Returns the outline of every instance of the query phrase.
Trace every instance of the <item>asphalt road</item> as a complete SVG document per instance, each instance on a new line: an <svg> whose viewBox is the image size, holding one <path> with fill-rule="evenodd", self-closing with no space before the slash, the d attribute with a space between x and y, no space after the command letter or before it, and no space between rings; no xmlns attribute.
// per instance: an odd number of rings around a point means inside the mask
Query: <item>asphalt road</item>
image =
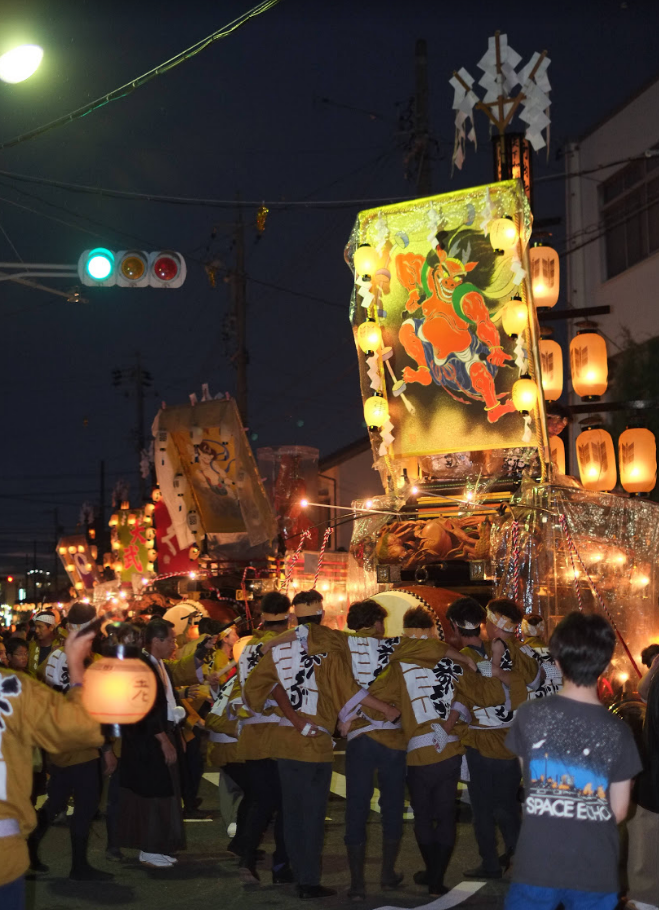
<svg viewBox="0 0 659 910"><path fill-rule="evenodd" d="M126 858L123 863L108 863L105 858L105 825L102 819L94 822L90 843L89 857L93 865L115 874L114 881L106 884L69 882L70 853L68 827L56 826L47 833L41 848L41 859L50 866L50 872L28 882L28 910L84 910L91 907L138 907L142 910L176 908L183 910L199 910L220 907L224 910L242 910L246 907L265 910L299 910L301 904L293 886L272 886L269 872L272 843L269 832L263 844L267 855L260 867L261 887L246 889L238 879L237 860L224 851L228 839L218 811L217 774L210 772L202 782L203 810L209 810L212 821L186 822L188 846L175 867L163 870L150 869L138 863L136 851L124 851ZM437 910L458 906L467 910L500 910L508 887L505 881L480 884L464 881L463 870L478 865L479 860L470 820L470 808L463 802L459 802L457 843L446 878L446 885L455 889L452 893L431 903L426 891L412 882L413 873L422 867L414 838L411 818L406 820L399 866L406 876L403 885L395 892L381 892L379 885L381 831L377 811L371 811L366 876L368 896L363 909L428 907ZM349 877L343 841L344 801L342 795L342 755L336 757L333 791L328 806L322 883L338 890L337 897L306 903L332 910L349 904L346 897Z"/></svg>

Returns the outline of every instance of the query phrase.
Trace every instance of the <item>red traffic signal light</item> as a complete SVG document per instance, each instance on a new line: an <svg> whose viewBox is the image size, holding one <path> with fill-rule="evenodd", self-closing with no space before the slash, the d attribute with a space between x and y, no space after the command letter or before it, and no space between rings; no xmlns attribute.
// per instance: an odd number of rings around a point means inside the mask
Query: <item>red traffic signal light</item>
<svg viewBox="0 0 659 910"><path fill-rule="evenodd" d="M103 248L84 251L78 261L78 273L81 281L85 286L107 287L111 286L173 288L180 287L186 279L187 271L185 260L180 253L172 251L149 252L138 250L126 250L115 252Z"/></svg>

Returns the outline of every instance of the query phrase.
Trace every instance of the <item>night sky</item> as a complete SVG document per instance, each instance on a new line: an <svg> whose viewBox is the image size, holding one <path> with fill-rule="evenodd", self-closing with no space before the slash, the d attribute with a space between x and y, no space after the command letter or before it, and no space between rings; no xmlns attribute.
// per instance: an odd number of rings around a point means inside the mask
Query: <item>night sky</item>
<svg viewBox="0 0 659 910"><path fill-rule="evenodd" d="M551 59L552 117L550 153L534 155L536 179L563 174L563 143L579 136L657 74L656 31L659 16L652 2L468 3L284 0L275 8L124 99L1 154L0 170L91 186L210 199L311 203L271 210L263 236L257 239L254 207L245 208L249 314L250 433L255 445L310 444L326 454L364 435L357 364L347 313L352 280L342 253L361 201L415 196L414 184L404 178L405 135L399 122L414 91L414 46L420 36L428 40L431 128L437 144L433 164L433 191L440 192L489 181L492 170L488 128L482 115L477 122L479 151L470 147L463 172L450 177L453 130L451 71L464 65L475 77L489 37L498 27L524 59L546 47ZM98 463L105 458L109 492L120 477L131 483L132 504L137 505L137 457L134 453L135 401L111 384L113 369L130 370L138 353L154 381L147 398L147 426L161 402L182 403L206 381L214 392L235 390L235 376L222 335L232 299L220 269L232 266L235 209L117 200L0 178L0 259L73 264L84 249L102 244L114 249L177 249L188 257L189 278L181 290L85 289L88 306L3 281L0 311L2 316L0 494L0 571L21 571L36 539L42 567L51 568L55 508L64 529L74 532L82 502L98 500ZM256 2L86 2L74 0L6 2L2 11L1 49L23 41L41 44L46 54L39 73L20 86L0 85L2 142L54 119L144 73L224 25ZM564 216L564 181L539 179L536 195L536 219ZM202 261L220 262L218 286L210 288ZM556 228L556 247L564 243L563 228ZM318 201L341 201L341 206L319 206Z"/></svg>

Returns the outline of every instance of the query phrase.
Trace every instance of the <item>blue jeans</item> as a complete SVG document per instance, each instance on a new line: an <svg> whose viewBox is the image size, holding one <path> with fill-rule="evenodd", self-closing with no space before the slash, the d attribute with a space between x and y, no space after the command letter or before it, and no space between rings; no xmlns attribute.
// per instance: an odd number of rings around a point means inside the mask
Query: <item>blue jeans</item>
<svg viewBox="0 0 659 910"><path fill-rule="evenodd" d="M25 910L25 878L22 876L10 883L0 886L0 907L4 910Z"/></svg>
<svg viewBox="0 0 659 910"><path fill-rule="evenodd" d="M589 892L571 889L552 888L535 886L519 883L512 883L509 889L504 906L506 910L555 910L561 903L566 910L614 910L618 903L618 897L616 893Z"/></svg>
<svg viewBox="0 0 659 910"><path fill-rule="evenodd" d="M371 738L365 733L347 742L345 767L346 773L345 844L349 846L366 843L366 829L374 787L374 778L377 770L383 839L389 842L397 842L402 838L407 753L403 750L391 749Z"/></svg>

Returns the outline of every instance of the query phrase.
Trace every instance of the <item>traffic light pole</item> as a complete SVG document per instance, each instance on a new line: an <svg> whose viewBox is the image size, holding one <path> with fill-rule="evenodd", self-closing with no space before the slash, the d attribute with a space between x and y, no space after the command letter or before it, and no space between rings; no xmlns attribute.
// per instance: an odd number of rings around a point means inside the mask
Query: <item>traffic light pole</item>
<svg viewBox="0 0 659 910"><path fill-rule="evenodd" d="M245 260L245 248L244 225L241 210L239 206L236 225L236 266L233 277L234 307L236 322L237 349L235 357L235 363L237 372L236 385L236 400L243 424L247 427L248 415L248 389L247 368L249 359L247 349L247 306Z"/></svg>
<svg viewBox="0 0 659 910"><path fill-rule="evenodd" d="M9 281L59 296L64 298L71 302L88 303L87 299L80 296L77 288L68 292L59 290L42 284L34 279L52 278L69 280L78 278L76 266L47 263L28 263L0 262L0 282Z"/></svg>

